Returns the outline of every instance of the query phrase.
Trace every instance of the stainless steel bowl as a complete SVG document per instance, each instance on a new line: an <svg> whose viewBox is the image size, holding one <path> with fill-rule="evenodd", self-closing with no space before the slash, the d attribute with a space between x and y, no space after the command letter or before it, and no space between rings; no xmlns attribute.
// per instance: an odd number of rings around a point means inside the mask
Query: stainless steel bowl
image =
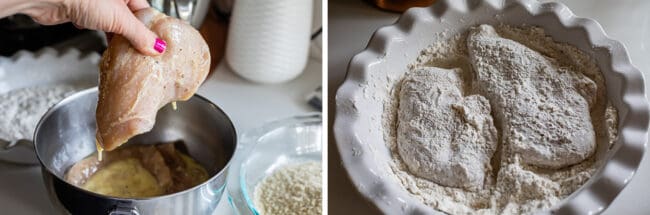
<svg viewBox="0 0 650 215"><path fill-rule="evenodd" d="M148 0L152 7L170 16L178 18L187 22L197 29L199 29L204 20L208 10L209 6L210 0Z"/></svg>
<svg viewBox="0 0 650 215"><path fill-rule="evenodd" d="M228 116L219 108L203 97L196 95L186 102L179 102L177 111L168 106L161 109L158 113L155 126L152 131L135 137L126 144L138 143L146 144L164 141L184 140L190 156L196 159L209 173L210 179L201 184L181 192L162 196L147 198L116 198L87 191L68 183L64 179L64 174L73 164L95 152L95 112L97 100L97 88L92 88L75 94L63 100L48 111L39 122L34 137L34 143L37 156L41 164L45 184L55 206L67 213L76 214L155 214L159 215L170 214L212 214L224 191L228 165L236 147L236 132Z"/></svg>

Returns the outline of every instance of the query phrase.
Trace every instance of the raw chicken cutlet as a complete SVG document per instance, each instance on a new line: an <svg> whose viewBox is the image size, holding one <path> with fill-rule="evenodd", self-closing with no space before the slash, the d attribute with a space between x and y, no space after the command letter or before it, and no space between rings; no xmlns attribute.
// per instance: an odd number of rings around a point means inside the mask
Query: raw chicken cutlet
<svg viewBox="0 0 650 215"><path fill-rule="evenodd" d="M100 73L99 96L96 114L97 128L96 139L99 147L109 151L125 143L133 136L149 131L153 128L157 111L170 102L187 100L192 97L209 72L210 62L210 55L208 46L198 31L188 24L178 19L169 17L150 8L135 12L136 16L149 28L167 43L166 51L158 56L146 56L137 51L124 37L117 35L109 42L108 49L104 52L100 65Z"/></svg>

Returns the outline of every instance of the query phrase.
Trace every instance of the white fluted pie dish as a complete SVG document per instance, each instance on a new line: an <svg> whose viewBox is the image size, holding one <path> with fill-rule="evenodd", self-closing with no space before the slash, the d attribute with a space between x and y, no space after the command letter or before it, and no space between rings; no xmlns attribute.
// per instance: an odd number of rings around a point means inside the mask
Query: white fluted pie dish
<svg viewBox="0 0 650 215"><path fill-rule="evenodd" d="M386 214L434 214L438 212L416 199L391 176L389 165L391 154L383 137L382 117L385 102L379 94L389 94L391 89L382 88L382 82L398 78L408 70L407 65L413 62L421 50L438 40L433 35L444 31L450 36L479 24L531 25L540 27L556 41L571 44L594 58L601 70L606 81L608 99L618 110L618 140L613 148L598 159L607 160L589 181L567 198L542 213L585 214L602 212L614 199L631 179L638 168L645 149L648 132L648 103L644 93L644 82L641 72L631 64L624 45L609 38L595 20L577 17L565 6L559 3L541 3L530 0L445 0L427 8L416 8L406 11L395 24L381 28L374 33L366 49L351 59L346 80L336 93L337 112L334 124L334 132L344 165L357 190Z"/></svg>

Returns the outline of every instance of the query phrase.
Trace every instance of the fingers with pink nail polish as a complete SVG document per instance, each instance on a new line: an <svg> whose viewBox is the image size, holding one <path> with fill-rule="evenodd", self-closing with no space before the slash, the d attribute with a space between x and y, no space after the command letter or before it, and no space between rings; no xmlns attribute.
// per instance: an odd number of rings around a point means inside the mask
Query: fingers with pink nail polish
<svg viewBox="0 0 650 215"><path fill-rule="evenodd" d="M128 39L132 46L145 55L149 55L154 56L163 53L156 48L160 46L158 40L160 40L159 36L153 32L139 19L132 12L127 9L122 11L125 11L123 15L119 16L118 22L122 24L123 28L118 28L113 32L121 35ZM164 46L167 44L163 41ZM164 48L162 49L164 52Z"/></svg>
<svg viewBox="0 0 650 215"><path fill-rule="evenodd" d="M159 53L163 53L165 50L167 45L165 41L159 38L158 37L155 41L154 47L153 48Z"/></svg>

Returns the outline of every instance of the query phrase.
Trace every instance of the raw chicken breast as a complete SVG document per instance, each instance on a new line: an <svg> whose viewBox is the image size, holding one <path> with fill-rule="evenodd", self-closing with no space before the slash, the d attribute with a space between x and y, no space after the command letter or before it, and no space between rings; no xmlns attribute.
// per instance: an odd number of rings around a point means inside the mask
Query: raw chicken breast
<svg viewBox="0 0 650 215"><path fill-rule="evenodd" d="M166 51L162 55L156 56L147 56L140 53L130 45L129 41L121 36L117 35L109 42L108 49L104 52L100 65L100 75L99 96L96 114L97 128L96 138L99 145L108 151L112 150L128 141L133 136L149 131L153 128L157 111L171 101L189 100L209 73L210 61L210 55L208 46L200 34L191 26L178 19L167 16L151 8L137 11L136 16L148 27L167 43Z"/></svg>

